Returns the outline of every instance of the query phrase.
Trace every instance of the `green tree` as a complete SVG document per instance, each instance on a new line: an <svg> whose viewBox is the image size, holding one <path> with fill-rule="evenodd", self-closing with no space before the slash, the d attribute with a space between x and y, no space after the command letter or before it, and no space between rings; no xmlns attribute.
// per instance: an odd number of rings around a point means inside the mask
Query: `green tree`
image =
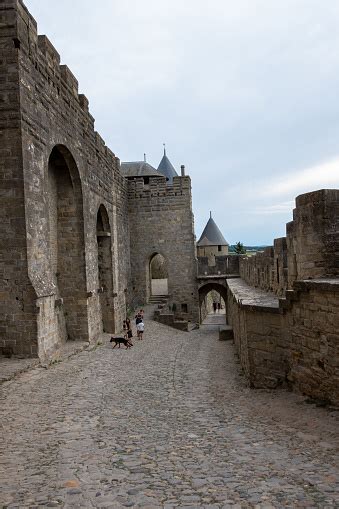
<svg viewBox="0 0 339 509"><path fill-rule="evenodd" d="M243 243L240 242L240 241L235 244L235 253L240 254L246 254L246 250L243 244Z"/></svg>

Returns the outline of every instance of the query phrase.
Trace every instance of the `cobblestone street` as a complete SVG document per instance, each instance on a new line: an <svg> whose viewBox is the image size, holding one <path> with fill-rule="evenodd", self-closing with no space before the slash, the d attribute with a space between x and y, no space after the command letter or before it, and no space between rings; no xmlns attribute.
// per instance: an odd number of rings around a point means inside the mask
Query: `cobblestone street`
<svg viewBox="0 0 339 509"><path fill-rule="evenodd" d="M114 348L106 344L90 352L85 351L48 369L35 368L1 385L1 419L2 427L0 476L1 480L0 507L17 508L35 507L96 508L140 507L151 508L323 508L339 507L338 501L335 412L306 403L302 397L282 391L253 391L246 387L230 343L218 341L218 333L207 326L187 334L147 320L144 341L134 340L134 347L129 350Z"/></svg>

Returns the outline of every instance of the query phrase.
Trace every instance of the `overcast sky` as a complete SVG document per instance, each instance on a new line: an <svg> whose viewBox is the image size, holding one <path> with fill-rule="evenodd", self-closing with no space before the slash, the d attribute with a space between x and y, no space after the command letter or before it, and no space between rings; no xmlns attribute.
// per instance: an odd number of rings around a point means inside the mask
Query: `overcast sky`
<svg viewBox="0 0 339 509"><path fill-rule="evenodd" d="M46 34L79 81L79 90L88 97L96 128L107 144L122 161L142 160L145 151L149 163L157 167L161 159L165 141L168 156L179 173L183 163L192 179L196 237L199 237L208 219L210 211L226 239L232 244L239 240L246 244L272 244L273 238L285 235L285 223L291 220L295 196L312 190L339 187L339 0L208 0L97 0L26 0L25 4L37 21L39 34Z"/></svg>

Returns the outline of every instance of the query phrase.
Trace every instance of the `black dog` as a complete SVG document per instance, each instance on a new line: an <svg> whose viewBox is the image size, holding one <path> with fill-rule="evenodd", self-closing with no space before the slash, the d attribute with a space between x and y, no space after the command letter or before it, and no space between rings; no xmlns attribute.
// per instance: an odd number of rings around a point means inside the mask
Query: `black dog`
<svg viewBox="0 0 339 509"><path fill-rule="evenodd" d="M115 337L117 338L111 337L110 342L115 342L115 345L112 347L115 348L118 344L120 349L120 345L123 344L126 346L126 349L130 348L133 346L131 342L127 339L123 337Z"/></svg>

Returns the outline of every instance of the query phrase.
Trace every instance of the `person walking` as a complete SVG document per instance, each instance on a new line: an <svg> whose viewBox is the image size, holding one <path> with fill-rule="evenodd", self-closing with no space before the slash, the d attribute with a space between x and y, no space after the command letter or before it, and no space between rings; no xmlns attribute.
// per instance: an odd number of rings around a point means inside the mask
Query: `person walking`
<svg viewBox="0 0 339 509"><path fill-rule="evenodd" d="M219 302L218 301L217 306L218 312L220 312L221 308L221 303Z"/></svg>
<svg viewBox="0 0 339 509"><path fill-rule="evenodd" d="M130 319L128 318L126 318L125 323L126 321L127 335L128 341L129 341L132 346L131 339L133 336L132 328Z"/></svg>
<svg viewBox="0 0 339 509"><path fill-rule="evenodd" d="M143 321L139 321L141 322L138 322L137 327L137 335L139 340L142 340L143 338L144 329L144 325Z"/></svg>
<svg viewBox="0 0 339 509"><path fill-rule="evenodd" d="M213 303L213 309L214 313L216 313L217 305L217 304L214 300Z"/></svg>

